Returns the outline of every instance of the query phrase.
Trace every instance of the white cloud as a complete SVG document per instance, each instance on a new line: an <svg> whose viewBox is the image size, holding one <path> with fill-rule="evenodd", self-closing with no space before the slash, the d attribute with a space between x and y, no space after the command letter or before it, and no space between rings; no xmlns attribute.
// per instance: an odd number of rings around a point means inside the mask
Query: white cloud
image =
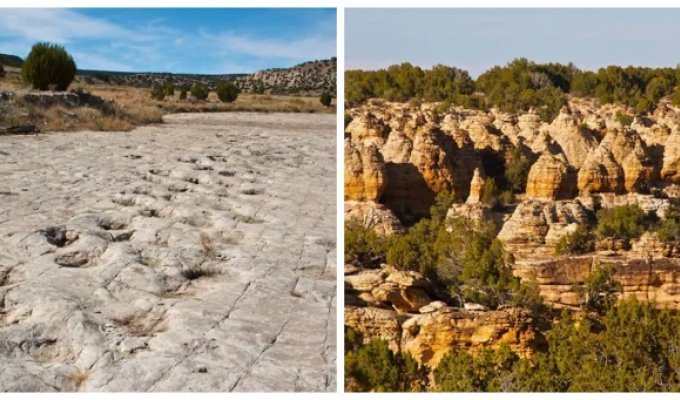
<svg viewBox="0 0 680 400"><path fill-rule="evenodd" d="M325 58L335 54L336 44L334 39L313 36L294 40L268 39L254 38L250 36L232 33L224 34L204 34L205 37L225 46L226 50L249 56L287 59L292 60L308 60Z"/></svg>
<svg viewBox="0 0 680 400"><path fill-rule="evenodd" d="M121 27L103 20L89 17L67 9L3 9L0 13L0 27L2 27L2 35L21 38L36 41L45 41L63 43L73 39L120 38L130 38L135 37L134 33Z"/></svg>

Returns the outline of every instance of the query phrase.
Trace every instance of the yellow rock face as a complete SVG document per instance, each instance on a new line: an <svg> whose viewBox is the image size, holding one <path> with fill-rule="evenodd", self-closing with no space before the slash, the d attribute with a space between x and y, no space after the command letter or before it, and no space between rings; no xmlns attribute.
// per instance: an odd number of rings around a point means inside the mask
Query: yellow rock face
<svg viewBox="0 0 680 400"><path fill-rule="evenodd" d="M360 144L355 146L349 139L345 141L344 157L345 161L344 166L344 178L345 200L370 201L377 201L382 194L386 186L386 178L385 165L380 154L375 145L364 146Z"/></svg>
<svg viewBox="0 0 680 400"><path fill-rule="evenodd" d="M564 161L553 155L546 153L541 156L532 166L529 173L527 181L526 194L527 198L546 199L564 199L573 197L575 189L575 180L573 174L570 173L568 166Z"/></svg>

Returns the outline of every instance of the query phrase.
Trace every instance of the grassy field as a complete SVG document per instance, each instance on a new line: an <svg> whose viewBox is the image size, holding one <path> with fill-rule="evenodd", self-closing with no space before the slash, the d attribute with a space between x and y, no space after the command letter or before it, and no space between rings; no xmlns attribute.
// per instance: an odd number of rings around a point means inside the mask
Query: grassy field
<svg viewBox="0 0 680 400"><path fill-rule="evenodd" d="M74 107L58 106L44 107L22 101L21 95L29 92L29 87L22 83L17 69L5 67L8 72L6 77L0 79L0 92L10 92L16 95L11 102L0 102L0 129L26 125L35 125L42 131L73 131L80 130L125 131L130 130L137 126L162 122L162 115L176 113L248 111L257 112L328 113L335 113L335 105L328 107L321 105L317 97L312 97L242 94L232 103L224 103L219 100L215 92L211 92L207 100L203 101L190 98L179 100L179 90L175 90L175 95L160 101L151 98L150 89L104 84L88 84L79 76L69 89L91 94L111 102L106 110L85 106Z"/></svg>

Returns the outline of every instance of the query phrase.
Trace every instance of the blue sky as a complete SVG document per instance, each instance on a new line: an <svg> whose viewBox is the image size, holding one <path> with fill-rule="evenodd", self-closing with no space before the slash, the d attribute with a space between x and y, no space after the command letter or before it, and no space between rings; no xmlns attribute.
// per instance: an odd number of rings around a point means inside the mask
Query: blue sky
<svg viewBox="0 0 680 400"><path fill-rule="evenodd" d="M79 68L108 70L201 73L212 74L250 72L273 67L287 67L302 62L336 56L336 14L334 9L255 9L233 8L229 9L0 9L0 53L9 53L25 57L35 41L47 41L61 44L72 54Z"/></svg>
<svg viewBox="0 0 680 400"><path fill-rule="evenodd" d="M659 66L675 67L680 61L680 9L552 9L346 9L345 22L346 69L376 69L407 60L424 68L440 63L467 69L473 77L495 65L503 65L517 57L525 57L538 62L573 62L582 69L593 69L614 64L618 65Z"/></svg>

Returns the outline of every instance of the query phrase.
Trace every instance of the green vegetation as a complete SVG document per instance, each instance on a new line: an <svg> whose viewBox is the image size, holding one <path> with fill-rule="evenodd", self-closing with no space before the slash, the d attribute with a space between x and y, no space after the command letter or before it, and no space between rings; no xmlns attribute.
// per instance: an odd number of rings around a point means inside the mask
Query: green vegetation
<svg viewBox="0 0 680 400"><path fill-rule="evenodd" d="M618 103L627 105L640 114L650 112L664 96L674 96L674 104L680 104L680 74L674 68L612 67L601 68L596 72L579 70L575 65L554 63L539 64L520 57L503 66L496 66L481 74L475 82L466 71L442 65L438 65L429 70L424 70L409 63L404 63L375 71L352 70L346 72L345 87L347 104L357 104L374 97L403 102L415 99L431 102L447 102L467 107L484 109L496 107L505 112L525 112L531 108L535 109L543 121L551 122L566 102L566 94L582 97L595 97L602 103Z"/></svg>
<svg viewBox="0 0 680 400"><path fill-rule="evenodd" d="M604 312L615 304L618 296L622 289L620 284L614 278L614 271L611 265L598 266L598 264L591 272L583 284L574 288L576 293L580 296L583 301L583 305L587 311Z"/></svg>
<svg viewBox="0 0 680 400"><path fill-rule="evenodd" d="M173 85L169 83L165 83L163 86L163 90L166 97L173 97L175 93L175 89Z"/></svg>
<svg viewBox="0 0 680 400"><path fill-rule="evenodd" d="M163 87L159 84L154 84L151 89L151 97L156 100L163 101L166 95L166 92Z"/></svg>
<svg viewBox="0 0 680 400"><path fill-rule="evenodd" d="M22 79L32 85L33 89L43 90L47 90L53 87L57 90L66 90L71 83L75 79L76 66L72 57L65 51L63 47L55 44L43 43L35 43L22 66Z"/></svg>
<svg viewBox="0 0 680 400"><path fill-rule="evenodd" d="M189 90L187 87L183 86L182 88L181 86L179 98L180 100L184 100L187 98L188 90Z"/></svg>
<svg viewBox="0 0 680 400"><path fill-rule="evenodd" d="M347 390L358 392L370 391L383 392L417 392L424 391L427 381L428 368L419 366L413 358L407 353L395 353L390 350L386 342L381 340L373 340L364 345L360 334L353 329L345 327L345 358L344 367L347 380Z"/></svg>
<svg viewBox="0 0 680 400"><path fill-rule="evenodd" d="M512 274L512 259L503 249L501 242L495 238L495 228L492 223L476 221L467 218L459 217L446 219L446 213L455 199L451 193L443 192L438 195L435 205L430 209L430 218L423 219L408 229L406 233L393 235L388 238L382 237L371 230L363 227L360 222L353 220L347 222L345 226L345 258L348 263L365 267L378 267L382 261L405 270L416 270L446 288L452 297L494 308L504 304L520 304L532 307L541 300L533 289L521 284Z"/></svg>
<svg viewBox="0 0 680 400"><path fill-rule="evenodd" d="M567 234L559 240L554 251L558 255L573 255L584 254L595 250L595 238L590 228L585 225L578 225L575 231Z"/></svg>
<svg viewBox="0 0 680 400"><path fill-rule="evenodd" d="M647 214L636 205L624 205L606 209L602 209L597 212L597 216L598 224L595 231L598 236L602 238L610 238L623 240L627 241L638 237L650 228L654 222L652 216Z"/></svg>
<svg viewBox="0 0 680 400"><path fill-rule="evenodd" d="M198 100L206 100L208 97L209 93L209 89L205 86L202 84L198 82L193 84L190 90L190 93L192 97Z"/></svg>
<svg viewBox="0 0 680 400"><path fill-rule="evenodd" d="M332 102L332 95L328 92L323 92L320 97L320 103L325 106L328 107L330 107Z"/></svg>
<svg viewBox="0 0 680 400"><path fill-rule="evenodd" d="M662 220L657 227L656 231L661 241L666 242L676 241L680 240L680 218L673 216L672 217L668 217Z"/></svg>
<svg viewBox="0 0 680 400"><path fill-rule="evenodd" d="M507 159L504 174L505 179L507 183L507 189L512 191L514 193L524 193L526 190L526 186L530 169L534 161L523 153L519 148L514 147Z"/></svg>
<svg viewBox="0 0 680 400"><path fill-rule="evenodd" d="M362 267L378 267L385 259L385 254L387 247L387 239L380 236L371 229L365 228L360 221L353 219L346 222L344 230L345 242L345 247L344 258L346 263L352 264Z"/></svg>
<svg viewBox="0 0 680 400"><path fill-rule="evenodd" d="M232 82L226 82L219 85L217 89L217 95L220 101L230 103L235 101L238 97L240 93L240 89Z"/></svg>
<svg viewBox="0 0 680 400"><path fill-rule="evenodd" d="M617 112L615 116L616 120L624 126L626 126L626 127L631 125L633 121L633 117L627 114L624 114L620 112Z"/></svg>
<svg viewBox="0 0 680 400"><path fill-rule="evenodd" d="M680 320L680 316L672 311L655 309L654 305L628 298L615 305L610 305L599 315L563 311L557 322L552 323L545 336L547 342L529 359L521 359L505 346L495 350L484 350L471 354L458 349L443 357L434 372L434 385L428 389L440 391L573 392L613 392L680 391ZM367 345L356 344L350 348L351 369L346 367L346 389L353 391L377 390L371 382L388 383L391 390L401 390L407 382L396 362L375 362L381 360L406 359L406 355L390 355L384 341L380 352L363 350ZM358 372L371 368L370 380L364 379ZM356 353L374 354L375 358L364 357L359 359ZM354 385L358 377L362 377L363 385ZM374 377L391 377L381 379Z"/></svg>
<svg viewBox="0 0 680 400"><path fill-rule="evenodd" d="M2 63L0 63L0 78L4 77L6 73L5 72L4 67Z"/></svg>

